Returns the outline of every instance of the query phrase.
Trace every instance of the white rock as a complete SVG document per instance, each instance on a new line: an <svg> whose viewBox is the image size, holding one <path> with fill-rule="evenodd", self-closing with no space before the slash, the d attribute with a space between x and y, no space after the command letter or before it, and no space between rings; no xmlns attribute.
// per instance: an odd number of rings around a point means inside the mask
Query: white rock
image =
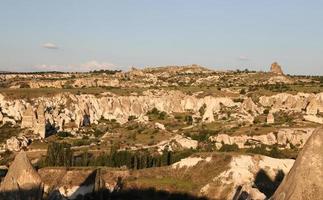
<svg viewBox="0 0 323 200"><path fill-rule="evenodd" d="M200 162L202 161L206 162L209 162L213 159L210 157L203 158L199 157L190 157L182 159L180 161L173 164L172 167L173 168L179 168L188 167L192 167L196 165Z"/></svg>
<svg viewBox="0 0 323 200"><path fill-rule="evenodd" d="M161 130L165 130L165 126L163 124L156 122L155 125L155 127Z"/></svg>
<svg viewBox="0 0 323 200"><path fill-rule="evenodd" d="M16 121L14 119L7 117L3 117L2 122L4 123L2 124L7 124L8 123L14 125L16 124Z"/></svg>
<svg viewBox="0 0 323 200"><path fill-rule="evenodd" d="M290 159L277 159L264 156L253 156L241 155L239 156L234 156L231 161L228 169L223 172L213 179L213 182L222 183L219 193L225 192L227 194L227 199L231 199L233 198L238 187L242 186L243 191L247 192L250 199L266 199L265 195L263 194L257 189L253 187L256 176L259 171L262 170L266 172L273 181L277 175L281 170L286 174L288 173L294 162L294 160ZM207 194L210 187L210 185L207 185L202 188L200 192L203 194Z"/></svg>
<svg viewBox="0 0 323 200"><path fill-rule="evenodd" d="M315 116L317 115L305 115L304 118L307 122L308 121L316 123L323 124L323 118L321 117Z"/></svg>
<svg viewBox="0 0 323 200"><path fill-rule="evenodd" d="M19 151L20 149L21 143L16 137L12 137L10 138L6 141L7 149L10 151Z"/></svg>

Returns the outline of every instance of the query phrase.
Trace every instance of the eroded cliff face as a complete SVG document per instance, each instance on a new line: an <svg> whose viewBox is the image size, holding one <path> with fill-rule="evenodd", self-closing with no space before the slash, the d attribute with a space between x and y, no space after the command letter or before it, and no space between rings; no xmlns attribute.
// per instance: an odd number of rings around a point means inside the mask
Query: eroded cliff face
<svg viewBox="0 0 323 200"><path fill-rule="evenodd" d="M268 123L274 123L273 113L281 111L300 113L303 115L305 120L311 121L317 123L323 122L323 118L318 115L323 112L323 93L315 94L311 94L299 93L295 95L284 93L271 96L263 96L259 98L259 102L255 102L250 98L245 98L243 102L234 102L232 98L207 96L202 98L194 95L187 95L179 91L175 91L149 90L140 95L120 96L109 93L103 93L99 95L89 95L59 94L51 98L43 97L32 99L29 104L24 99L10 100L6 100L0 93L0 104L2 119L0 118L3 122L20 123L22 128L30 128L45 138L45 126L49 125L58 130L71 129L77 129L81 126L87 123L97 123L102 119L115 119L121 124L128 121L129 116L135 116L141 120L145 120L144 117L149 110L156 108L169 114L177 112L185 112L189 111L195 113L194 116L199 117L204 122L212 122L216 119L216 115L222 116L226 113L220 113L222 108L231 109L232 117L235 117L237 122L245 121L249 123L253 123L255 117L264 112L265 108L270 109L268 116ZM203 113L200 109L204 106Z"/></svg>
<svg viewBox="0 0 323 200"><path fill-rule="evenodd" d="M96 123L101 119L115 119L120 123L124 123L128 121L128 117L132 115L139 117L143 116L150 110L154 108L169 113L191 111L197 113L202 106L205 105L205 111L201 117L205 121L209 122L214 121L214 113L220 112L221 106L230 107L239 106L239 103L234 103L232 99L224 97L213 97L209 96L202 98L198 98L194 96L185 95L177 91L164 92L156 91L150 91L141 96L120 96L108 94L102 94L98 97L91 95L57 95L52 98L41 98L33 99L33 107L45 106L45 120L62 131L67 123L76 127L80 127L86 121L92 123ZM6 101L2 96L0 103L3 113L18 121L22 120L22 127L34 127L38 122L35 118L36 113L33 112L34 108L29 107L26 101L22 100ZM37 107L37 113L38 118L42 116L41 111Z"/></svg>

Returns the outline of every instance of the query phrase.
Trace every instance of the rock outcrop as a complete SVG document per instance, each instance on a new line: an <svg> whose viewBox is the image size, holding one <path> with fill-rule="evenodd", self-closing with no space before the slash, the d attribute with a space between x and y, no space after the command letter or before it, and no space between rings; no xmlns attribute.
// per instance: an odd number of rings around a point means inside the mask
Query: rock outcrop
<svg viewBox="0 0 323 200"><path fill-rule="evenodd" d="M27 104L27 107L22 117L21 128L27 128L33 130L34 133L38 134L43 138L47 137L46 136L45 134L46 132L46 123L44 105L42 104L40 104L37 109L36 112L34 112L33 107L29 104Z"/></svg>
<svg viewBox="0 0 323 200"><path fill-rule="evenodd" d="M27 104L27 107L24 113L23 114L21 124L21 128L33 128L35 126L36 122L36 118L35 114L33 110L33 107L29 104Z"/></svg>
<svg viewBox="0 0 323 200"><path fill-rule="evenodd" d="M46 136L46 125L45 114L44 105L42 104L40 104L37 110L37 123L34 129L34 131L35 133L40 135L43 138L47 137Z"/></svg>
<svg viewBox="0 0 323 200"><path fill-rule="evenodd" d="M301 152L299 154L292 168L279 187L271 199L274 200L318 200L322 199L323 193L323 175L322 171L323 165L323 129L319 127L312 135L308 140Z"/></svg>
<svg viewBox="0 0 323 200"><path fill-rule="evenodd" d="M270 72L281 75L283 75L283 72L280 65L276 62L275 62L271 64Z"/></svg>
<svg viewBox="0 0 323 200"><path fill-rule="evenodd" d="M5 177L0 187L0 199L13 200L40 200L42 197L42 183L41 178L34 168L33 168L24 151L20 151L15 158L15 159L9 168L8 172Z"/></svg>
<svg viewBox="0 0 323 200"><path fill-rule="evenodd" d="M250 136L246 135L236 136L230 136L226 134L218 134L220 135L210 137L211 141L215 142L215 145L219 148L224 144L231 145L236 144L240 148L249 148L253 147L258 144L271 145L278 144L285 147L292 145L298 148L302 147L314 131L314 128L283 128L278 131L276 135L272 132L264 135L258 135Z"/></svg>
<svg viewBox="0 0 323 200"><path fill-rule="evenodd" d="M278 176L282 176L288 172L292 166L295 160L289 159L277 159L269 157L256 155L255 156L243 155L236 155L232 157L227 170L224 171L217 176L213 178L212 182L207 184L201 188L200 192L202 195L209 196L213 193L212 199L223 199L227 200L250 199L261 200L266 199L267 194L263 193L264 191L262 187L264 186L274 189L278 183L273 183L270 181L277 179ZM267 177L267 182L263 181L266 179L261 180L264 182L258 183L260 178ZM198 162L202 162L204 160L198 160Z"/></svg>
<svg viewBox="0 0 323 200"><path fill-rule="evenodd" d="M7 140L6 141L6 148L10 151L20 151L22 148L27 147L29 142L27 138L23 136L19 137L16 137L14 136L12 137Z"/></svg>
<svg viewBox="0 0 323 200"><path fill-rule="evenodd" d="M216 120L215 118L226 114L225 110L238 108L232 116L237 118L237 120L252 123L256 116L262 114L265 107L271 107L270 113L274 113L280 111L297 112L311 116L315 116L323 111L323 93L313 94L298 93L297 95L282 93L271 96L260 96L259 102L253 102L251 98L246 98L242 103L238 102L234 102L232 98L226 97L215 97L211 96L199 97L195 95L187 95L179 91L147 90L141 95L120 96L109 93L103 93L97 96L86 94L77 95L71 94L59 94L50 98L42 97L33 99L33 103L32 107L22 99L7 101L0 93L0 103L1 111L5 116L2 120L7 123L19 123L22 117L21 127L25 128L29 128L43 137L45 136L45 127L46 122L57 130L61 131L69 129L77 129L81 126L88 124L97 123L102 119L113 119L122 124L128 121L129 116L134 116L141 120L149 110L156 108L169 114L177 112L192 112L196 115L201 118L203 122L212 122ZM199 112L201 107L204 112ZM308 117L305 119L311 119L314 117Z"/></svg>
<svg viewBox="0 0 323 200"><path fill-rule="evenodd" d="M150 110L154 108L167 113L192 111L198 113L200 108L205 104L205 111L202 117L203 121L210 122L214 121L214 114L220 111L222 106L229 107L239 106L240 103L235 103L231 98L225 97L217 97L207 96L203 98L197 98L196 96L188 95L178 91L146 91L143 95L139 96L135 95L125 96L121 96L104 93L99 96L91 95L84 95L60 94L50 98L34 98L35 105L40 105L35 114L30 107L25 108L26 103L22 100L16 100L9 102L0 98L0 107L4 110L14 110L11 112L7 112L7 115L20 120L22 112L23 120L23 127L34 127L36 133L42 133L45 123L43 117L52 125L59 130L64 130L64 126L72 122L77 128L85 123L97 123L101 119L115 119L120 123L126 123L131 115L140 118L145 115ZM42 125L42 131L39 130L38 125ZM22 105L15 107L16 104ZM45 115L43 112L46 107ZM42 106L44 103L44 109Z"/></svg>

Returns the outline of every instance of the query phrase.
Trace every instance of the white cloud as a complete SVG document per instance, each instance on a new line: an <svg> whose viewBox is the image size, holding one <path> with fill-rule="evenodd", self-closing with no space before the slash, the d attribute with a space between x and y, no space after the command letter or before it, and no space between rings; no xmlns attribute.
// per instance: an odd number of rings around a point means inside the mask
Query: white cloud
<svg viewBox="0 0 323 200"><path fill-rule="evenodd" d="M242 55L238 57L238 60L242 61L246 61L251 60L246 56Z"/></svg>
<svg viewBox="0 0 323 200"><path fill-rule="evenodd" d="M58 49L58 46L56 44L49 42L42 44L43 49L44 48L51 49Z"/></svg>
<svg viewBox="0 0 323 200"><path fill-rule="evenodd" d="M84 72L96 70L107 69L115 69L116 67L117 66L113 64L108 62L99 62L95 60L93 60L85 63L79 64L59 65L45 65L47 64L38 65L34 66L34 69L38 71L58 71L77 72Z"/></svg>

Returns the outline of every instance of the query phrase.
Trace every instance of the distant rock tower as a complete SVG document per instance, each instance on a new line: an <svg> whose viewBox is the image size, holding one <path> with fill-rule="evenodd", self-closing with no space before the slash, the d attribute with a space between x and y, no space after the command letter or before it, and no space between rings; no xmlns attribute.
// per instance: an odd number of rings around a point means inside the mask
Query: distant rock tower
<svg viewBox="0 0 323 200"><path fill-rule="evenodd" d="M283 75L284 74L282 70L280 65L276 62L275 62L271 64L270 72L274 73L275 74Z"/></svg>

